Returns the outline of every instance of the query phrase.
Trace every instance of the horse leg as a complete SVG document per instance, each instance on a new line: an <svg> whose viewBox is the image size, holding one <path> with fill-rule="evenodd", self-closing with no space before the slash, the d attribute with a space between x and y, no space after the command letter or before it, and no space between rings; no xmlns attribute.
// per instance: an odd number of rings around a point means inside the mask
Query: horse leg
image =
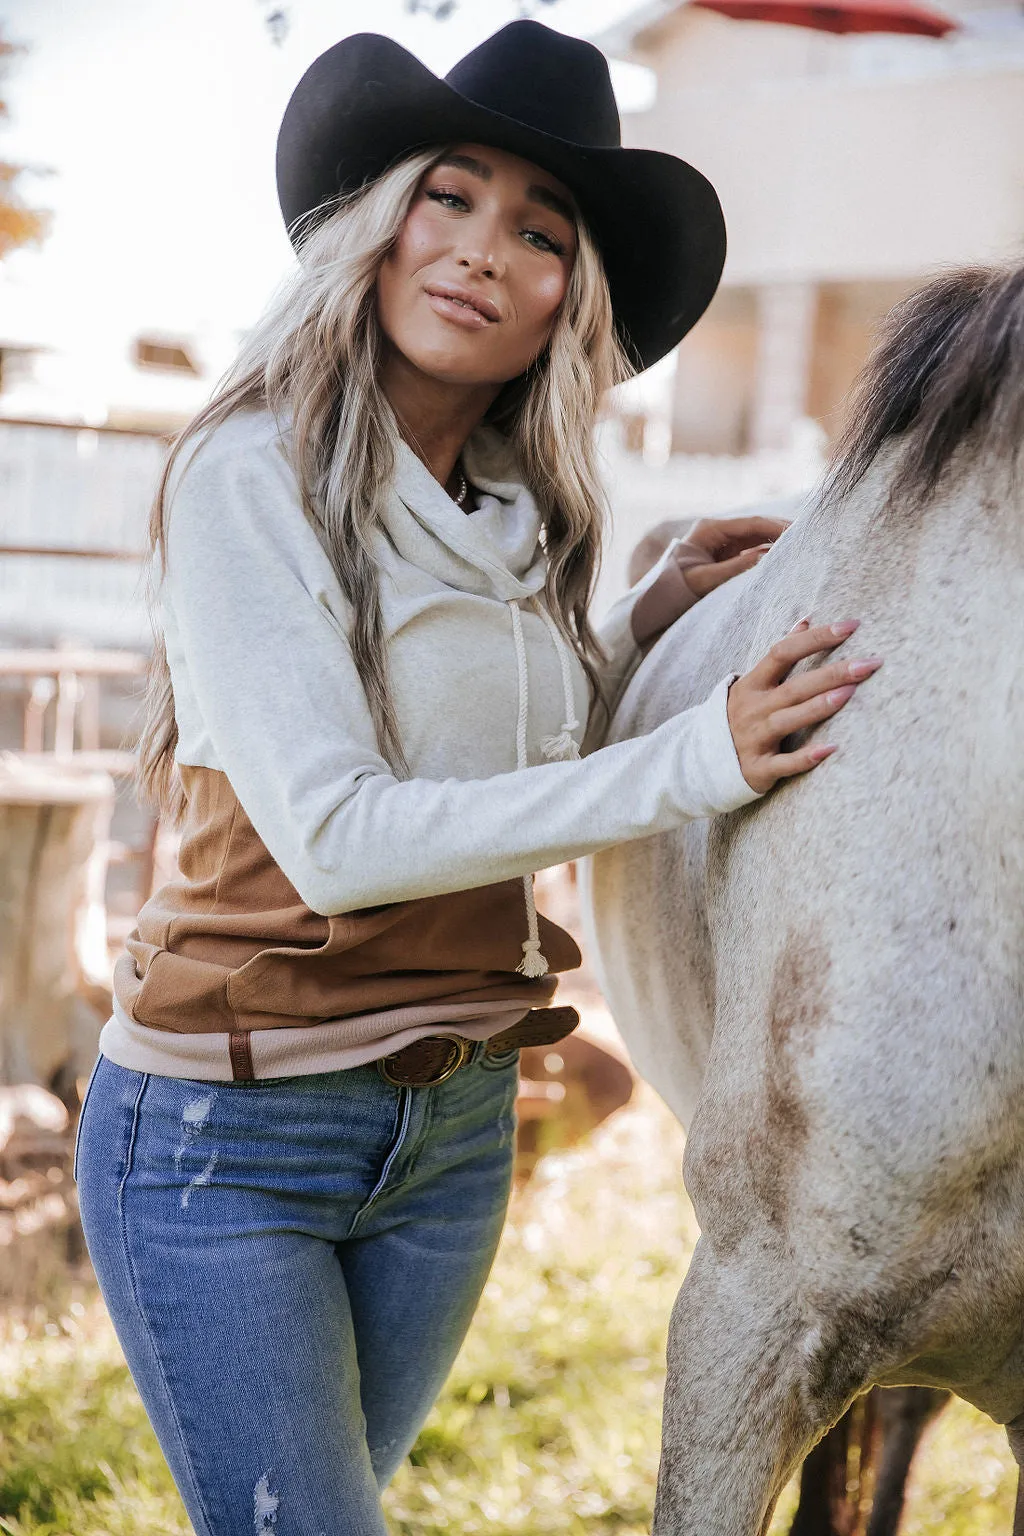
<svg viewBox="0 0 1024 1536"><path fill-rule="evenodd" d="M911 1464L925 1427L949 1401L949 1392L925 1387L900 1387L879 1392L883 1449L866 1536L897 1536Z"/></svg>
<svg viewBox="0 0 1024 1536"><path fill-rule="evenodd" d="M673 1310L670 1326L662 1453L653 1526L654 1536L763 1536L780 1492L801 1456L829 1420L815 1422L803 1386L807 1370L798 1345L805 1330L781 1265L722 1266L701 1238Z"/></svg>
<svg viewBox="0 0 1024 1536"><path fill-rule="evenodd" d="M840 1467L845 1482L848 1442L848 1427L845 1417L810 1451L801 1468L799 1501L788 1536L836 1536L832 1519L833 1490Z"/></svg>
<svg viewBox="0 0 1024 1536"><path fill-rule="evenodd" d="M880 1392L876 1389L856 1401L808 1454L801 1469L799 1503L788 1536L852 1536L861 1529L860 1521L865 1499L865 1486L879 1437L876 1404ZM850 1478L851 1453L855 1450L857 1457L857 1472L854 1482Z"/></svg>

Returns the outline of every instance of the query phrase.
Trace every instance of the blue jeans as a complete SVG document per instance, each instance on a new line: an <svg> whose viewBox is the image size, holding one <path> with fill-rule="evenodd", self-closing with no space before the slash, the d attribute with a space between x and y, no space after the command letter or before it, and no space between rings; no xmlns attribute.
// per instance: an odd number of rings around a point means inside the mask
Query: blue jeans
<svg viewBox="0 0 1024 1536"><path fill-rule="evenodd" d="M443 1084L408 1089L387 1085L373 1066L246 1084L174 1079L127 1070L100 1056L89 1083L76 1146L76 1173L87 1245L129 1367L198 1536L386 1536L379 1493L412 1445L466 1333L497 1247L511 1184L518 1051L490 1060L477 1045L469 1063Z"/></svg>

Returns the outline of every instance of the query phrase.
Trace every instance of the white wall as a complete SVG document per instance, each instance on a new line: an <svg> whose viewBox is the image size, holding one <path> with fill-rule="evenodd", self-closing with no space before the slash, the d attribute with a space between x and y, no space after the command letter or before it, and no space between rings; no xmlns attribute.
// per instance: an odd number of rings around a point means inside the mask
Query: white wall
<svg viewBox="0 0 1024 1536"><path fill-rule="evenodd" d="M982 38L969 32L955 42L925 39L857 39L759 23L741 23L685 6L635 41L631 56L658 73L658 98L653 110L624 119L624 141L681 154L709 176L722 198L730 231L726 280L729 284L915 277L942 265L1024 255L1024 17L1009 7L1003 43L994 24Z"/></svg>

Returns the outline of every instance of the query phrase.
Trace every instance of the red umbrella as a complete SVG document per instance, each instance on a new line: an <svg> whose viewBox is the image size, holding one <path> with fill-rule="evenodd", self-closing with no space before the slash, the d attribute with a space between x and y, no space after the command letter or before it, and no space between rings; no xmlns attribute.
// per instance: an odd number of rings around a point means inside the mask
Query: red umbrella
<svg viewBox="0 0 1024 1536"><path fill-rule="evenodd" d="M692 0L693 4L736 19L783 23L836 33L898 33L940 37L958 28L958 23L942 13L900 0Z"/></svg>

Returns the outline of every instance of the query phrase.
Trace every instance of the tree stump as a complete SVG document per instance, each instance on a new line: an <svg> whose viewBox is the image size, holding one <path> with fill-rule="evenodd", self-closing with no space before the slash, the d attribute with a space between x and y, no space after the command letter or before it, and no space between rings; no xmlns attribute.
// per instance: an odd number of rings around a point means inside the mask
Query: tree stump
<svg viewBox="0 0 1024 1536"><path fill-rule="evenodd" d="M91 983L95 984L104 912L103 895L116 785L109 773L75 769L73 760L27 765L13 752L0 753L0 1085L37 1084L67 1098L75 1080L91 1068L103 1020L84 998Z"/></svg>

